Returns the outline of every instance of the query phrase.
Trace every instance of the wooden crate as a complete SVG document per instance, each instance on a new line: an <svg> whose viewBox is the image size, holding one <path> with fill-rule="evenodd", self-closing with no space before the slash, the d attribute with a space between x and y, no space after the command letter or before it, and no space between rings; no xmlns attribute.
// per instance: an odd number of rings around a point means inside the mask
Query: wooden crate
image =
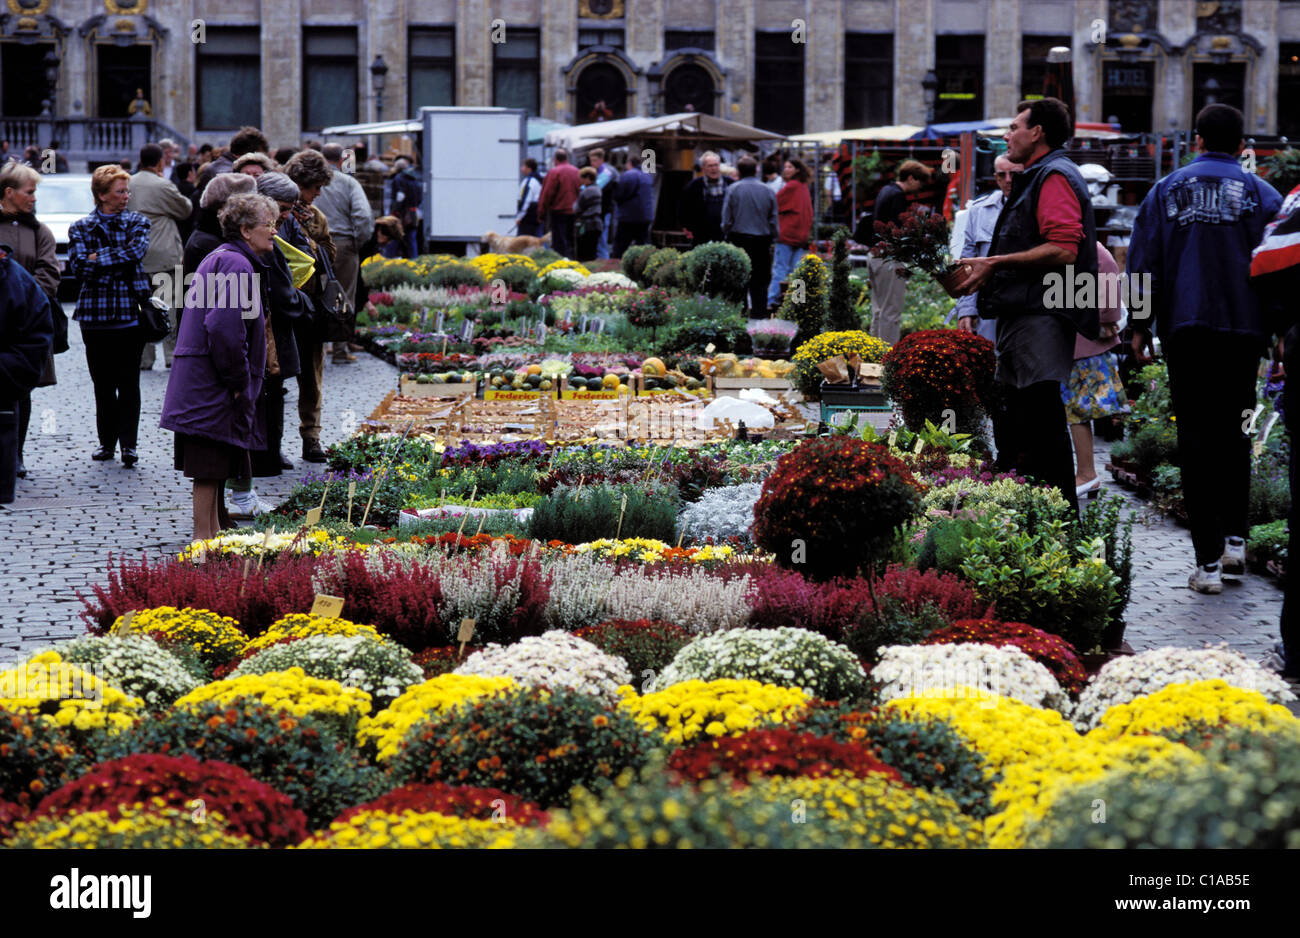
<svg viewBox="0 0 1300 938"><path fill-rule="evenodd" d="M399 391L402 397L423 397L446 398L457 397L466 395L473 396L477 393L477 382L443 383L420 383L407 375L400 376Z"/></svg>
<svg viewBox="0 0 1300 938"><path fill-rule="evenodd" d="M794 386L788 378L735 377L714 375L712 379L714 393L718 396L738 396L739 391L744 389L755 388L773 391L786 391L793 390Z"/></svg>
<svg viewBox="0 0 1300 938"><path fill-rule="evenodd" d="M452 433L462 418L462 412L473 399L468 396L449 398L421 397L404 397L391 390L358 429L363 433L403 433L410 426L412 435L419 434L448 435Z"/></svg>

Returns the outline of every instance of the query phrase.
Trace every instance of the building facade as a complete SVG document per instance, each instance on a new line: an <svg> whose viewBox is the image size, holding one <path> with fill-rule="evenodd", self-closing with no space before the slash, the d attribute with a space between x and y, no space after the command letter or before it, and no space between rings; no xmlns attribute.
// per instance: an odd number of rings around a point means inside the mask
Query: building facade
<svg viewBox="0 0 1300 938"><path fill-rule="evenodd" d="M1287 0L727 0L0 0L0 107L4 119L120 120L139 110L190 141L222 142L242 123L261 125L275 143L297 142L330 125L412 116L422 105L517 106L562 123L689 110L705 111L785 134L925 121L929 107L939 122L1008 116L1019 99L1042 91L1047 49L1067 45L1073 54L1077 116L1084 122L1119 117L1126 130L1159 131L1188 127L1196 110L1208 101L1230 102L1246 112L1248 133L1300 133L1300 3ZM929 103L922 83L932 69L938 82ZM387 71L378 90L371 68L380 58Z"/></svg>

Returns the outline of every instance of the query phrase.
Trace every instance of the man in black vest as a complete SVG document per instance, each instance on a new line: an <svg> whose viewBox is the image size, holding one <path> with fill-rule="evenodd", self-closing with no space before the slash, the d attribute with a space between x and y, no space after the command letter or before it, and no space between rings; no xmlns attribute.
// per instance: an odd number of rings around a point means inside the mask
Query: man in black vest
<svg viewBox="0 0 1300 938"><path fill-rule="evenodd" d="M966 293L977 291L980 318L997 320L997 380L1002 386L1004 402L994 417L997 439L1005 446L998 454L998 465L1057 488L1077 511L1072 449L1060 387L1072 370L1076 332L1094 340L1099 334L1095 226L1088 189L1076 165L1065 156L1062 148L1074 133L1069 109L1057 98L1022 101L1006 134L1007 158L1023 165L1000 214L987 257L965 259L972 271L958 289ZM1092 280L1087 303L1076 302L1077 287Z"/></svg>

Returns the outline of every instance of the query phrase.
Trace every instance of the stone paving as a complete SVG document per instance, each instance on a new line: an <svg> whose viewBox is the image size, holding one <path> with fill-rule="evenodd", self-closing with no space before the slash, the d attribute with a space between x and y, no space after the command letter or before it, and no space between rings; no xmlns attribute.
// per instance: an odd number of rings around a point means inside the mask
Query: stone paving
<svg viewBox="0 0 1300 938"><path fill-rule="evenodd" d="M119 461L96 463L89 458L96 445L93 395L78 326L69 329L70 350L55 357L59 384L34 391L32 417L25 453L28 478L18 480L16 502L0 508L0 532L6 549L0 554L0 662L13 659L18 653L83 633L77 591L88 595L93 584L105 583L109 554L162 556L176 553L189 543L192 528L190 484L173 466L173 435L157 426L169 374L159 352L153 371L141 373L142 407L138 447L140 463L128 470ZM344 439L396 383L396 368L362 352L355 364L332 365L326 353L322 446ZM301 442L297 432L297 381L289 381L284 452L297 464L278 478L257 480L258 492L273 502L285 497L304 473L322 467L301 460Z"/></svg>
<svg viewBox="0 0 1300 938"><path fill-rule="evenodd" d="M78 329L71 329L71 350L57 357L59 385L35 391L26 459L30 478L18 482L18 501L0 509L0 525L6 549L0 557L0 661L83 631L77 590L87 594L93 584L105 582L109 553L158 556L175 553L187 544L191 524L189 485L172 467L172 435L156 426L169 373L158 359L154 371L142 373L141 461L132 471L117 462L95 463L88 458L95 446L93 397ZM1103 469L1104 491L1123 494L1139 521L1134 528L1134 581L1126 638L1137 651L1164 645L1192 645L1222 642L1256 660L1276 641L1282 594L1272 579L1250 575L1226 586L1220 596L1204 596L1186 589L1192 554L1189 532L1157 515L1110 480ZM395 383L395 368L371 356L359 353L356 365L325 365L324 445L346 437ZM301 461L296 426L297 383L289 382L285 452L297 461L297 469L272 480L258 480L258 491L273 500L287 495L300 475L313 467ZM1097 467L1105 466L1107 446L1098 440Z"/></svg>

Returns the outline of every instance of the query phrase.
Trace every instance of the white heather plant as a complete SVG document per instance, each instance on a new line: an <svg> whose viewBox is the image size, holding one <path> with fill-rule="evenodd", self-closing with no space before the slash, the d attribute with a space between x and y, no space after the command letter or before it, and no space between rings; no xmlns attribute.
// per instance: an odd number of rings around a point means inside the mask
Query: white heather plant
<svg viewBox="0 0 1300 938"><path fill-rule="evenodd" d="M145 634L124 636L86 636L58 645L56 649L63 660L90 669L110 685L143 700L150 711L167 709L177 699L201 685L176 656Z"/></svg>
<svg viewBox="0 0 1300 938"><path fill-rule="evenodd" d="M586 287L601 286L610 286L637 289L638 285L622 273L615 271L592 273L582 281L582 286Z"/></svg>
<svg viewBox="0 0 1300 938"><path fill-rule="evenodd" d="M750 679L785 687L798 687L811 696L834 700L858 696L867 689L867 677L855 655L846 647L811 631L790 627L773 629L733 629L700 637L683 647L655 680L654 690L662 690L674 684L692 680Z"/></svg>
<svg viewBox="0 0 1300 938"><path fill-rule="evenodd" d="M1281 677L1253 662L1240 653L1229 650L1225 644L1200 649L1173 647L1156 649L1114 659L1105 665L1085 686L1071 715L1076 728L1085 732L1097 726L1108 709L1158 691L1171 684L1220 679L1233 687L1260 692L1270 703L1284 704L1297 699Z"/></svg>
<svg viewBox="0 0 1300 938"><path fill-rule="evenodd" d="M754 505L761 493L762 483L745 483L740 485L716 487L706 490L696 502L687 504L679 514L677 528L679 535L683 535L683 543L703 544L709 540L719 544L731 538L738 538L745 544L751 543L751 534L754 521Z"/></svg>
<svg viewBox="0 0 1300 938"><path fill-rule="evenodd" d="M909 697L944 697L976 694L996 704L996 696L1013 698L1036 708L1049 708L1064 712L1068 705L1068 697L1048 669L1015 646L998 647L979 643L935 645L896 645L882 647L880 660L871 673L871 680L877 684L880 702Z"/></svg>
<svg viewBox="0 0 1300 938"><path fill-rule="evenodd" d="M510 677L521 685L571 688L576 691L601 697L613 704L619 700L618 687L631 683L631 675L624 659L602 652L597 646L566 632L555 630L536 636L526 637L509 646L490 644L467 658L453 673L460 675Z"/></svg>
<svg viewBox="0 0 1300 938"><path fill-rule="evenodd" d="M606 619L652 619L668 621L696 634L744 627L749 620L751 609L747 596L750 584L750 576L735 577L725 581L700 570L668 574L625 568L613 578L606 601Z"/></svg>
<svg viewBox="0 0 1300 938"><path fill-rule="evenodd" d="M550 576L547 603L545 609L545 620L549 628L574 631L584 627L597 624L607 619L607 601L615 573L614 565L599 560L593 555L579 555L559 554L548 562L547 569Z"/></svg>
<svg viewBox="0 0 1300 938"><path fill-rule="evenodd" d="M294 641L271 646L246 659L230 674L230 678L301 668L309 677L336 681L346 687L358 688L372 695L376 709L381 709L412 686L424 682L423 670L413 662L409 651L402 646L363 635L316 635Z"/></svg>

